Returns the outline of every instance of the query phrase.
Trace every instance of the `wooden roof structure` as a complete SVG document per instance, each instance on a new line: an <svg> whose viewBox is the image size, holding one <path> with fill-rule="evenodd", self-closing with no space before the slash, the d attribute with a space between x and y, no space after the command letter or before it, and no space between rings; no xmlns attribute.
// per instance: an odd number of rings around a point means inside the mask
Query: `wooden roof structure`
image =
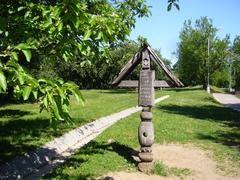
<svg viewBox="0 0 240 180"><path fill-rule="evenodd" d="M144 44L142 48L135 54L121 70L119 74L116 77L111 84L116 86L120 84L123 79L131 73L138 64L142 62L142 54L144 53L149 55L151 61L155 62L164 72L168 77L170 81L165 83L169 84L169 87L182 87L184 86L182 82L177 78L169 68L168 69L164 63L152 49L149 44Z"/></svg>

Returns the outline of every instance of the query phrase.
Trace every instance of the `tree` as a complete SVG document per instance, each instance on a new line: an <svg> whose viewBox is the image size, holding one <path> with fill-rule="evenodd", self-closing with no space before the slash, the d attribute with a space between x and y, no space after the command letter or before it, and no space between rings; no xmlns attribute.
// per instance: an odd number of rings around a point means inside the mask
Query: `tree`
<svg viewBox="0 0 240 180"><path fill-rule="evenodd" d="M145 17L149 15L149 8L146 4L145 0L127 0L123 1L111 0L18 0L10 0L0 4L0 93L4 94L13 92L14 96L26 100L31 96L40 102L41 110L45 109L52 114L51 123L55 124L63 120L71 122L68 109L69 103L69 96L73 93L78 100L82 102L83 98L76 84L71 82L65 82L60 78L53 80L31 76L26 67L31 67L26 62L43 60L44 63L48 62L53 65L63 61L69 61L80 56L80 65L91 64L89 57L107 56L108 52L108 48L116 46L120 42L124 42L135 24L137 17ZM169 6L168 11L174 6L179 9L177 0L168 0Z"/></svg>
<svg viewBox="0 0 240 180"><path fill-rule="evenodd" d="M47 69L48 71L53 72L58 74L53 74L53 76L58 76L62 74L63 80L72 80L78 84L82 88L112 88L110 84L114 78L120 71L122 67L126 64L139 49L141 45L141 42L127 41L120 44L116 47L109 49L109 53L108 57L103 57L95 58L95 56L87 58L91 61L91 64L88 63L83 66L81 66L80 60L76 59L70 63L66 62L61 62ZM152 69L156 70L156 79L166 79L165 75L159 68L159 67L152 63ZM140 64L126 79L138 79L141 67ZM155 50L159 56L166 63L164 64L170 65L170 61L162 58L160 50Z"/></svg>
<svg viewBox="0 0 240 180"><path fill-rule="evenodd" d="M213 26L212 21L205 17L203 17L195 21L195 25L193 28L191 20L185 21L184 26L180 34L180 42L178 46L178 57L179 59L175 67L178 74L180 78L185 85L193 85L202 84L204 88L207 86L207 80L208 64L210 67L211 74L217 71L221 71L221 69L224 69L226 65L226 61L225 61L227 54L226 50L227 50L229 43L229 38L227 35L225 39L220 39L216 36L217 28ZM210 39L210 48L209 65L208 63L208 39Z"/></svg>
<svg viewBox="0 0 240 180"><path fill-rule="evenodd" d="M134 25L137 17L148 16L149 10L144 0L139 0L135 1L129 0L124 1L90 0L52 0L40 0L36 1L14 0L12 1L6 1L0 4L0 91L7 94L11 88L16 97L21 97L26 101L31 95L40 102L41 110L45 109L52 114L51 121L53 125L63 120L71 122L68 108L70 95L73 93L78 101L83 101L83 99L77 85L71 82L65 82L60 79L53 80L45 79L37 79L31 76L24 67L25 62L36 61L40 58L48 59L52 64L63 60L68 61L78 56L82 56L82 64L88 62L87 56L100 55L106 55L108 47L115 46L116 43L124 41Z"/></svg>
<svg viewBox="0 0 240 180"><path fill-rule="evenodd" d="M236 77L235 75L236 87L238 89L240 89L240 58L239 60L240 54L240 36L238 36L240 35L236 36L233 42L232 49L233 53L237 54L236 55L235 57L233 57L235 61L234 60L233 66L235 69ZM237 55L238 58L236 58Z"/></svg>

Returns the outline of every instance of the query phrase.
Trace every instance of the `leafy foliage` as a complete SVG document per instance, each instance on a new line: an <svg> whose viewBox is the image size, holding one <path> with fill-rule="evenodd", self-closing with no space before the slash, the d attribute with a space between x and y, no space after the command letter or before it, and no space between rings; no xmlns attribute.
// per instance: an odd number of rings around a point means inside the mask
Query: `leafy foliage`
<svg viewBox="0 0 240 180"><path fill-rule="evenodd" d="M45 62L42 61L43 64L39 65L39 67L44 67L38 69L33 73L40 75L44 75L48 74L49 77L62 76L66 81L71 80L75 82L82 88L111 88L110 83L114 78L120 71L123 66L128 62L139 49L141 43L132 41L122 43L116 47L109 48L109 52L108 57L98 57L94 56L88 57L89 62L81 60L81 56L74 60L71 60L71 63L62 61L58 63L47 65L47 61ZM165 75L155 63L152 63L152 67L156 72L156 79L168 79ZM139 78L139 73L141 68L140 64L130 75L125 78L135 80ZM154 50L159 56L164 61L166 65L170 66L170 61L162 57L160 50ZM86 63L80 63L84 61Z"/></svg>
<svg viewBox="0 0 240 180"><path fill-rule="evenodd" d="M84 102L77 85L70 82L65 83L60 79L55 80L39 79L32 77L24 67L26 67L26 62L35 61L40 57L49 60L49 62L58 62L71 60L77 56L87 57L98 54L105 55L108 47L114 46L118 42L124 41L134 25L137 17L148 16L148 7L143 0L134 1L130 0L124 1L111 1L101 0L97 1L85 0L81 1L75 0L71 0L45 1L41 0L37 1L5 1L0 4L0 91L7 94L12 87L15 97L21 97L26 100L33 96L36 100L40 101L41 110L45 109L52 114L52 125L56 125L60 121L64 120L71 122L68 109L70 95L74 94L79 101ZM87 58L83 58L81 63L90 62Z"/></svg>
<svg viewBox="0 0 240 180"><path fill-rule="evenodd" d="M172 8L173 5L177 10L180 10L180 7L178 3L179 3L179 0L168 0L168 4L167 9L169 12Z"/></svg>
<svg viewBox="0 0 240 180"><path fill-rule="evenodd" d="M137 17L145 17L149 15L149 8L146 4L145 0L126 0L124 1L110 0L39 0L35 1L31 0L11 0L0 4L0 94L5 94L26 100L32 97L40 102L41 110L45 109L51 113L53 125L63 120L71 123L71 119L68 112L69 98L72 93L79 101L84 102L76 84L69 82L65 83L60 79L55 80L51 77L58 77L56 70L48 67L58 67L55 65L68 65L73 62L76 64L76 68L87 65L91 67L93 61L95 67L105 62L110 49L125 41L135 24ZM50 70L43 74L44 79L39 75L30 75L36 72L32 67L39 64ZM178 5L176 0L169 0L168 4L174 5L178 10ZM77 59L80 62L72 61ZM98 77L98 71L95 76ZM101 77L103 80L107 77ZM103 70L107 72L107 68Z"/></svg>
<svg viewBox="0 0 240 180"><path fill-rule="evenodd" d="M212 75L212 84L217 86L218 87L228 87L229 83L229 68L224 68L226 69L222 69L221 71L215 71Z"/></svg>
<svg viewBox="0 0 240 180"><path fill-rule="evenodd" d="M233 57L234 63L233 61L233 66L235 70L235 75L236 87L239 91L240 87L240 36L236 36L233 42L232 50L236 55L237 56Z"/></svg>
<svg viewBox="0 0 240 180"><path fill-rule="evenodd" d="M217 28L213 26L212 21L205 17L203 17L195 21L195 26L192 26L191 20L185 21L184 26L180 34L180 42L178 46L178 57L179 59L176 65L176 70L179 75L180 79L182 80L185 85L194 85L201 84L206 88L207 78L208 66L210 66L210 71L212 75L215 71L224 71L227 65L226 59L227 55L227 49L229 45L229 38L227 35L224 39L220 39L216 36ZM210 39L210 53L208 58L208 39ZM217 81L212 80L216 83Z"/></svg>

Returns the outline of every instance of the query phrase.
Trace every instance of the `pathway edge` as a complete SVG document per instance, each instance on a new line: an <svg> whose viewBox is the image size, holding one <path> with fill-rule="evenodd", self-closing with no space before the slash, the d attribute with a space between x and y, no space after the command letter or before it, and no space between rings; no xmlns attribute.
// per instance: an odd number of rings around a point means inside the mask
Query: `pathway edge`
<svg viewBox="0 0 240 180"><path fill-rule="evenodd" d="M118 121L132 114L142 110L142 107L136 106L124 110L105 117L100 118L94 121L72 130L57 138L47 143L43 146L26 154L25 156L17 157L11 161L5 164L0 167L0 179L38 179L39 177L48 173L53 169L64 162L67 158L83 146L95 138L100 134L106 129ZM156 104L170 97L169 95L165 95L155 100L155 104Z"/></svg>

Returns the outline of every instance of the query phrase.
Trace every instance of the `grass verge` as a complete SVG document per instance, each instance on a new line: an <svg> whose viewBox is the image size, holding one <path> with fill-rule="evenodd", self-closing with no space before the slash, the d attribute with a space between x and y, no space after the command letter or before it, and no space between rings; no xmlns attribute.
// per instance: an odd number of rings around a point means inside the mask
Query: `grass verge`
<svg viewBox="0 0 240 180"><path fill-rule="evenodd" d="M182 177L190 174L192 172L189 169L185 168L169 167L165 165L160 161L156 161L155 163L154 161L153 167L151 173L152 174L154 174L162 176L175 176Z"/></svg>
<svg viewBox="0 0 240 180"><path fill-rule="evenodd" d="M164 94L170 94L170 98L156 105L153 109L153 120L155 128L155 143L189 143L208 150L208 151L213 152L213 156L220 166L226 169L234 170L234 167L240 168L240 129L239 112L236 112L229 108L223 107L213 99L212 95L206 93L206 92L196 88L187 88L183 89L164 90ZM98 177L103 175L110 171L136 171L136 162L131 155L136 154L136 149L139 149L137 131L140 120L139 112L110 127L98 137L81 149L64 164L56 169L50 174L42 178L45 179L82 179ZM227 168L225 162L229 162Z"/></svg>
<svg viewBox="0 0 240 180"><path fill-rule="evenodd" d="M2 164L7 161L8 161L17 156L22 155L27 152L42 145L51 140L55 137L57 137L74 128L96 119L125 109L137 105L137 94L135 90L117 89L119 90L82 90L82 94L86 100L85 106L79 105L73 98L71 105L71 111L70 113L73 118L75 125L70 125L63 123L59 125L57 131L55 131L49 127L49 118L46 112L39 114L39 105L35 103L36 104L11 104L5 105L0 107L0 164ZM158 96L162 93L158 93L157 97Z"/></svg>
<svg viewBox="0 0 240 180"><path fill-rule="evenodd" d="M229 93L229 88L220 88L215 86L211 86L211 92L214 93L225 93L223 94L228 93Z"/></svg>

